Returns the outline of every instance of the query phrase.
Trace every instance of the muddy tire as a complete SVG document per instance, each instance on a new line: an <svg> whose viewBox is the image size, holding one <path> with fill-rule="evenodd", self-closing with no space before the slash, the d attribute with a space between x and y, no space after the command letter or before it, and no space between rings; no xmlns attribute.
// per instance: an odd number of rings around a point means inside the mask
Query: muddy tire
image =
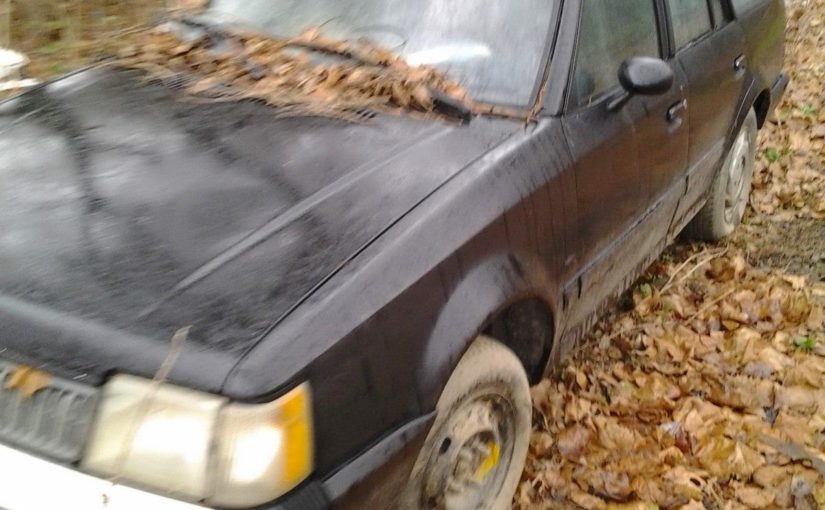
<svg viewBox="0 0 825 510"><path fill-rule="evenodd" d="M750 195L756 152L757 121L755 112L751 110L739 131L724 162L713 181L708 201L684 231L687 238L705 241L717 241L730 235L742 221Z"/></svg>
<svg viewBox="0 0 825 510"><path fill-rule="evenodd" d="M502 510L509 509L523 469L529 444L532 411L528 379L521 363L514 353L496 340L479 336L459 362L438 402L436 418L412 472L403 507L409 510Z"/></svg>

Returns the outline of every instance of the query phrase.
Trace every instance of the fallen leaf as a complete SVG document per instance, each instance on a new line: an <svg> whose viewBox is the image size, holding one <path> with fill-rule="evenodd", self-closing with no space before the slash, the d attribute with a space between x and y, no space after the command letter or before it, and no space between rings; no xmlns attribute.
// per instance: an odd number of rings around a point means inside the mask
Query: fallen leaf
<svg viewBox="0 0 825 510"><path fill-rule="evenodd" d="M582 426L578 425L564 430L558 435L557 447L561 455L565 458L571 460L575 460L581 457L587 444L592 437L592 433L587 429Z"/></svg>
<svg viewBox="0 0 825 510"><path fill-rule="evenodd" d="M736 489L735 494L739 501L749 508L754 509L761 509L770 507L774 502L775 498L773 494L769 492L758 488L745 485L741 485Z"/></svg>
<svg viewBox="0 0 825 510"><path fill-rule="evenodd" d="M753 481L762 488L774 488L789 480L790 474L786 467L771 465L767 465L761 467L754 472L753 477Z"/></svg>
<svg viewBox="0 0 825 510"><path fill-rule="evenodd" d="M706 472L690 469L683 466L676 466L665 474L663 479L672 485L677 495L688 499L701 500L707 483L706 478L708 475Z"/></svg>
<svg viewBox="0 0 825 510"><path fill-rule="evenodd" d="M570 500L585 510L607 510L607 505L603 500L595 496L586 493L575 488L570 494Z"/></svg>
<svg viewBox="0 0 825 510"><path fill-rule="evenodd" d="M825 475L825 460L822 453L792 442L784 442L769 436L761 435L758 439L765 444L773 448L787 456L793 460L808 460L821 475Z"/></svg>
<svg viewBox="0 0 825 510"><path fill-rule="evenodd" d="M779 408L791 409L804 412L816 409L818 404L816 392L811 388L803 386L775 386L775 405Z"/></svg>
<svg viewBox="0 0 825 510"><path fill-rule="evenodd" d="M39 391L47 387L51 379L49 374L40 370L30 367L18 365L10 371L4 383L4 388L8 390L16 390L23 400L30 398Z"/></svg>

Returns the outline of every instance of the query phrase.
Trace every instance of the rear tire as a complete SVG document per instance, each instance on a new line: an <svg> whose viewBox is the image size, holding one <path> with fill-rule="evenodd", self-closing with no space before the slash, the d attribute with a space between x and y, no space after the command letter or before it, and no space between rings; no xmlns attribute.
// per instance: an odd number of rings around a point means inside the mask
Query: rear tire
<svg viewBox="0 0 825 510"><path fill-rule="evenodd" d="M686 236L693 239L705 241L717 241L731 235L741 222L749 200L756 154L757 119L755 112L751 110L740 129L722 166L717 173L713 181L708 202L685 229Z"/></svg>
<svg viewBox="0 0 825 510"><path fill-rule="evenodd" d="M529 383L523 366L514 353L501 343L486 337L479 337L459 362L440 398L437 407L437 416L412 472L402 508L410 510L508 510L523 470L530 439L532 411Z"/></svg>

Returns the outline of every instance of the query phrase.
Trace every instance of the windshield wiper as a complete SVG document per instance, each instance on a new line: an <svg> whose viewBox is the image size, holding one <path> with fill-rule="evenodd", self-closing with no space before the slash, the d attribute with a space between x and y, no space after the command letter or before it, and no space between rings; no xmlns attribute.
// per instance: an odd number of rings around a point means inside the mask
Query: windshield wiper
<svg viewBox="0 0 825 510"><path fill-rule="evenodd" d="M460 120L462 124L469 124L473 114L472 110L463 102L436 89L430 88L429 93L432 99L434 111L445 116L456 118Z"/></svg>

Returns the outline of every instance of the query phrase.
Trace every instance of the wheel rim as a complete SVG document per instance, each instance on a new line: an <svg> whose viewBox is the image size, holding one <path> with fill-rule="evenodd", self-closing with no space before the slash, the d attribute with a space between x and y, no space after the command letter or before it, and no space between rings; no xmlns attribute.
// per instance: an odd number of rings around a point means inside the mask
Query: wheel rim
<svg viewBox="0 0 825 510"><path fill-rule="evenodd" d="M748 170L751 154L751 142L747 130L743 130L736 139L729 158L726 162L727 181L725 195L725 219L728 224L736 223L744 213L744 206L746 202L748 175Z"/></svg>
<svg viewBox="0 0 825 510"><path fill-rule="evenodd" d="M455 409L439 431L434 443L434 449L426 467L422 497L423 507L429 510L483 510L489 508L500 492L508 472L514 449L515 425L515 409L509 401L500 395L483 395L468 400Z"/></svg>

